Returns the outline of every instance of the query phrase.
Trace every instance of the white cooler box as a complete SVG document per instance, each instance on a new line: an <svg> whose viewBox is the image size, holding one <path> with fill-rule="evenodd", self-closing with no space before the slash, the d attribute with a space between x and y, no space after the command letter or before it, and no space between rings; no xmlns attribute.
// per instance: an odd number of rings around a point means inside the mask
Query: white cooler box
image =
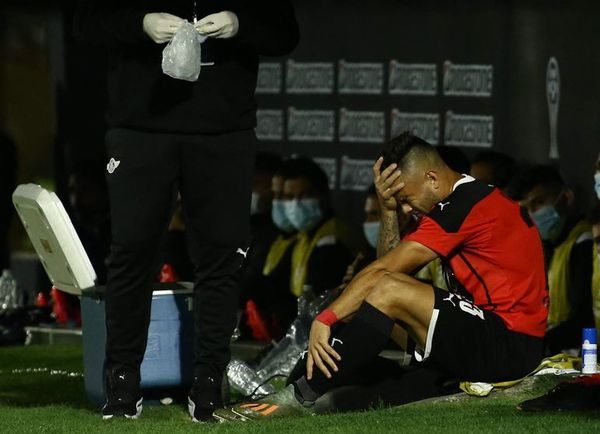
<svg viewBox="0 0 600 434"><path fill-rule="evenodd" d="M58 197L53 193L33 184L18 185L13 195L13 203L33 245L53 285L57 288L68 293L80 296L81 304L84 363L84 377L86 393L91 401L99 405L104 404L104 368L106 333L104 299L104 288L96 286L96 274L67 214ZM141 369L141 389L169 389L191 386L193 379L193 334L192 287L191 283L157 284L153 293L150 325L147 346Z"/></svg>

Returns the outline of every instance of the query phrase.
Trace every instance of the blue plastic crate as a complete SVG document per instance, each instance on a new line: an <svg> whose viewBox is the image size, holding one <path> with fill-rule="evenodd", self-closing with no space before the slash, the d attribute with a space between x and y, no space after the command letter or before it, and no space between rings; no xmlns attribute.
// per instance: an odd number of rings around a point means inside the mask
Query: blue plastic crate
<svg viewBox="0 0 600 434"><path fill-rule="evenodd" d="M193 331L192 290L187 284L157 284L153 293L150 323L147 346L141 368L141 389L190 387L193 380ZM106 335L104 295L103 288L95 288L82 292L81 303L84 356L84 379L86 392L90 400L97 405L103 405L105 400L104 381L104 368Z"/></svg>

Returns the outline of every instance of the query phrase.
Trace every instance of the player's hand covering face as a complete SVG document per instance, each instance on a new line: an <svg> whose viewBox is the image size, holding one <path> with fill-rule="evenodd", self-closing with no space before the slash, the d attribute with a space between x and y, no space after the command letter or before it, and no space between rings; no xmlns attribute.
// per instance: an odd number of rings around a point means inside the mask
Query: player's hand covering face
<svg viewBox="0 0 600 434"><path fill-rule="evenodd" d="M393 163L382 171L383 158L381 156L375 163L373 167L374 183L379 200L382 208L391 211L397 211L398 203L395 198L395 195L404 187L404 183L400 182L401 171L397 169L397 164Z"/></svg>

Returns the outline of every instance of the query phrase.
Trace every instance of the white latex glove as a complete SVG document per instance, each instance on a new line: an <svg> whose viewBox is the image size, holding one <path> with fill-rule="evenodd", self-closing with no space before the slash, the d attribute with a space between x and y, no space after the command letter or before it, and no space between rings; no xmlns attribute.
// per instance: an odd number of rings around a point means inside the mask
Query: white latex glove
<svg viewBox="0 0 600 434"><path fill-rule="evenodd" d="M183 19L168 13L147 13L143 19L143 30L155 43L160 44L170 41L176 32L184 21Z"/></svg>
<svg viewBox="0 0 600 434"><path fill-rule="evenodd" d="M230 11L223 11L218 13L212 14L205 17L195 23L195 27L200 34L207 37L216 38L232 38L237 34L239 26L237 15Z"/></svg>

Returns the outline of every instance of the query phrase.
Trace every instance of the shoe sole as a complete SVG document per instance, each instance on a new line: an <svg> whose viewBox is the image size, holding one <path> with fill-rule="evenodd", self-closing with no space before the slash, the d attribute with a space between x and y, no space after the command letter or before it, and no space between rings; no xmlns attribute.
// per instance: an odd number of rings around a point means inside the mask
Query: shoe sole
<svg viewBox="0 0 600 434"><path fill-rule="evenodd" d="M225 423L234 421L234 419L230 419L224 418L219 415L213 413L213 418L219 423Z"/></svg>
<svg viewBox="0 0 600 434"><path fill-rule="evenodd" d="M143 404L142 406L143 398L140 398L140 400L136 402L136 414L132 415L125 414L121 415L128 419L135 420L137 420L141 414L143 410ZM108 420L112 419L115 415L113 414L109 414L111 415L102 415L102 419L104 420Z"/></svg>
<svg viewBox="0 0 600 434"><path fill-rule="evenodd" d="M231 408L230 411L235 415L238 420L247 421L254 421L255 419L249 417L236 411L235 408Z"/></svg>
<svg viewBox="0 0 600 434"><path fill-rule="evenodd" d="M218 414L216 411L212 415L215 420L220 423L235 422L244 422L253 420L246 417L235 412L233 409L229 408L230 409L220 409Z"/></svg>

